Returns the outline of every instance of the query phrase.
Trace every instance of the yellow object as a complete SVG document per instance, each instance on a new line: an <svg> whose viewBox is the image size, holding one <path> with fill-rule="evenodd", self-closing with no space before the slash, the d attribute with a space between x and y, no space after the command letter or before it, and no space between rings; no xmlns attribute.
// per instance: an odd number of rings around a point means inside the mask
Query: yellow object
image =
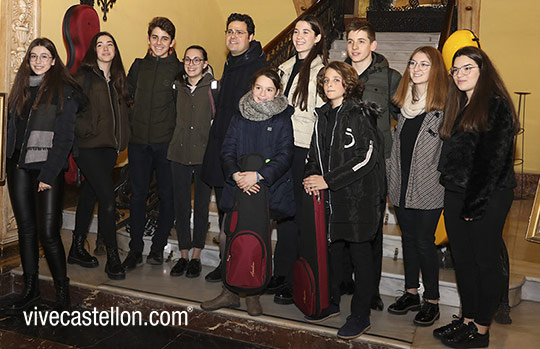
<svg viewBox="0 0 540 349"><path fill-rule="evenodd" d="M480 44L479 39L472 31L468 30L458 30L448 37L444 45L442 50L442 54L445 64L445 65L448 70L452 67L452 60L454 55L456 51L464 47L469 46L474 46L480 48Z"/></svg>
<svg viewBox="0 0 540 349"><path fill-rule="evenodd" d="M444 209L440 217L435 234L435 245L439 246L442 245L446 244L449 242L445 226L444 219Z"/></svg>

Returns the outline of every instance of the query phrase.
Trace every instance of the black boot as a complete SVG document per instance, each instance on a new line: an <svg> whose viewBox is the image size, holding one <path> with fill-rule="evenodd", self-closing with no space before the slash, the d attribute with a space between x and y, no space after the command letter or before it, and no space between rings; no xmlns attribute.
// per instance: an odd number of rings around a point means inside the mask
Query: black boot
<svg viewBox="0 0 540 349"><path fill-rule="evenodd" d="M105 268L105 271L110 279L115 280L121 280L125 279L125 271L119 258L118 249L107 249L107 260Z"/></svg>
<svg viewBox="0 0 540 349"><path fill-rule="evenodd" d="M39 281L38 274L24 274L23 277L24 283L24 287L23 291L17 299L6 307L6 310L16 312L23 311L40 302Z"/></svg>
<svg viewBox="0 0 540 349"><path fill-rule="evenodd" d="M67 278L61 279L54 279L54 283L56 291L56 301L54 305L54 310L59 312L66 311L71 311L71 305L69 289L69 278L65 277Z"/></svg>
<svg viewBox="0 0 540 349"><path fill-rule="evenodd" d="M74 234L73 237L72 243L67 260L69 264L77 264L83 267L88 268L93 268L98 267L99 263L96 257L92 256L85 250L84 246L86 239L86 237L82 235L78 235Z"/></svg>

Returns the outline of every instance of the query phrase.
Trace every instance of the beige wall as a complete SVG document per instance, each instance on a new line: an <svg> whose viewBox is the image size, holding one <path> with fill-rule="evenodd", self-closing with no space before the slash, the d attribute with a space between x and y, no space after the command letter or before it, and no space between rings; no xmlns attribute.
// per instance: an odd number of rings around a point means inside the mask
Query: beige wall
<svg viewBox="0 0 540 349"><path fill-rule="evenodd" d="M540 60L540 46L537 41L540 36L540 26L538 26L538 16L540 12L540 0L520 0L516 1L500 0L484 0L481 7L480 30L480 40L482 47L488 54L500 72L509 91L512 95L517 109L517 96L512 92L519 91L527 91L533 93L527 97L525 131L524 169L526 173L540 173L540 70L539 64ZM522 140L518 138L518 148Z"/></svg>
<svg viewBox="0 0 540 349"><path fill-rule="evenodd" d="M294 6L292 0L275 0L266 2L235 0L222 1L218 0L181 1L173 0L145 1L141 0L117 1L109 13L107 22L101 22L101 29L111 32L117 40L127 70L135 58L144 56L147 49L147 24L154 16L165 16L171 19L176 27L177 53L181 57L186 47L192 44L200 44L208 50L210 63L214 68L218 78L221 74L226 55L224 30L227 16L232 12L248 13L253 17L256 27L256 39L261 41L263 45L270 40L296 17ZM54 0L45 2L42 8L41 34L53 40L65 59L66 53L63 43L61 27L64 14L69 7L80 2L73 0ZM102 14L95 5L101 20Z"/></svg>

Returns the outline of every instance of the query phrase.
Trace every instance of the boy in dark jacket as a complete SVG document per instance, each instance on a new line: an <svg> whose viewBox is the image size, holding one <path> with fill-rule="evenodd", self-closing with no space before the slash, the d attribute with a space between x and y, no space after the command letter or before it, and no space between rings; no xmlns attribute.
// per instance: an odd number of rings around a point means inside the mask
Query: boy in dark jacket
<svg viewBox="0 0 540 349"><path fill-rule="evenodd" d="M377 103L381 109L382 116L377 120L377 126L383 135L385 160L390 157L392 143L391 130L391 124L392 118L396 119L399 109L391 103L392 97L396 91L401 78L400 73L389 67L388 61L383 55L376 53L377 43L374 29L368 22L352 21L347 28L347 51L348 57L345 62L351 64L358 74L360 81L364 84L363 101ZM382 310L384 306L379 294L379 286L382 263L382 217L377 236L377 242L374 246L375 280L375 288L371 306L374 310ZM354 289L350 259L346 255L344 263L345 274L343 288L344 292L352 293Z"/></svg>
<svg viewBox="0 0 540 349"><path fill-rule="evenodd" d="M130 119L131 135L128 152L132 193L130 204L130 219L131 231L130 252L122 264L127 272L142 263L142 254L144 246L143 235L146 216L146 202L153 170L155 170L158 184L159 208L158 226L152 239L152 246L146 263L157 265L163 264L163 253L174 219L172 178L170 164L167 158L168 145L174 131L176 115L172 83L180 68L180 63L173 48L175 41L175 26L168 18L156 17L148 25L148 42L150 49L144 58L135 60L130 69L128 76L128 87L134 101L133 112Z"/></svg>

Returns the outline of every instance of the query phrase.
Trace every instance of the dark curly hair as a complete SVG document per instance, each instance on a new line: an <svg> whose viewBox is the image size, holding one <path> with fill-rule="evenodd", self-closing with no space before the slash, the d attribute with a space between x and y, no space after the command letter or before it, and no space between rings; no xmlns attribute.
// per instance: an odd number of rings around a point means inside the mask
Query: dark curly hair
<svg viewBox="0 0 540 349"><path fill-rule="evenodd" d="M317 91L321 97L325 102L329 101L324 92L324 81L326 72L329 68L335 70L342 78L342 83L345 90L344 99L348 99L351 98L360 101L364 90L364 84L359 79L356 70L351 65L338 61L333 61L328 64L318 73L317 80Z"/></svg>
<svg viewBox="0 0 540 349"><path fill-rule="evenodd" d="M175 39L175 32L176 32L174 24L167 18L165 17L154 17L151 21L148 26L148 37L150 38L151 35L153 30L157 27L164 31L171 37L171 41Z"/></svg>

